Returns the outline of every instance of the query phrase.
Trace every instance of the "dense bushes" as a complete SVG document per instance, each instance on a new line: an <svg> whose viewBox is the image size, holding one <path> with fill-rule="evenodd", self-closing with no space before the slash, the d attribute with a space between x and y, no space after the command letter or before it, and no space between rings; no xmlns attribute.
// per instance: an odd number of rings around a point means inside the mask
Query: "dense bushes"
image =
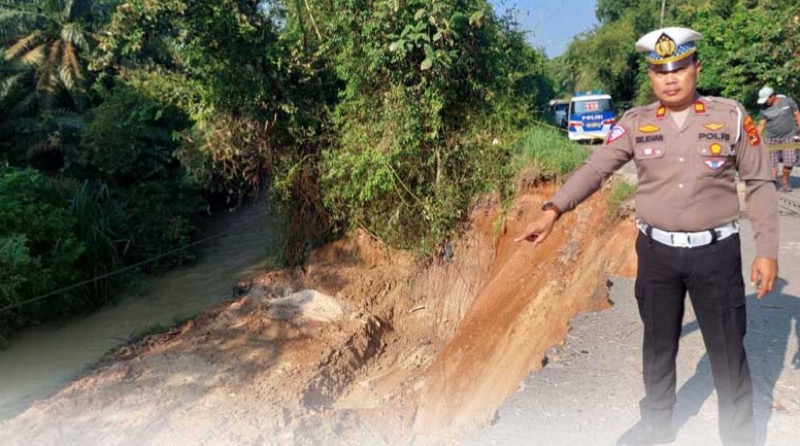
<svg viewBox="0 0 800 446"><path fill-rule="evenodd" d="M37 171L29 169L17 169L6 166L0 169L0 308L15 304L85 278L81 263L84 257L93 257L93 252L87 252L86 240L80 240L87 232L78 233L79 221L72 209L73 203L69 185L48 179ZM83 306L89 295L73 293L67 298L50 302L38 302L16 311L0 313L0 336L17 326L64 314ZM108 234L98 234L102 238Z"/></svg>
<svg viewBox="0 0 800 446"><path fill-rule="evenodd" d="M403 3L335 1L333 6L346 12L336 15L330 10L320 28L325 35L336 36L323 46L332 57L331 64L344 84L333 118L336 134L332 145L323 149L321 166L324 203L340 225L363 227L393 245L432 249L446 237L474 195L504 181L509 135L535 117L535 109L547 92L538 91L542 57L531 49L509 19L498 19L484 0L435 2L413 1Z"/></svg>
<svg viewBox="0 0 800 446"><path fill-rule="evenodd" d="M13 303L159 255L191 241L196 231L192 217L201 205L199 191L235 207L246 194L269 188L279 200L285 217L287 262L300 263L311 247L359 225L394 246L432 250L447 237L474 195L507 181L511 135L527 125L552 94L542 72L543 57L529 46L511 18L496 16L486 0L407 1L381 0L333 0L323 3L243 0L129 0L112 9L98 7L118 4L111 0L73 3L25 6L26 14L43 11L55 28L75 29L77 34L48 33L47 45L61 48L72 37L84 39L56 62L69 68L63 79L53 75L53 66L21 66L27 55L0 61L0 136L6 168L2 193L13 197L6 205L39 215L58 215L57 221L31 219L32 227L10 226L2 235L2 301ZM102 280L9 314L19 326L104 303L117 284ZM26 36L39 36L33 23L22 32L0 26L2 49L21 55ZM162 269L188 259L180 254L147 266ZM35 186L25 195L17 185L21 178ZM40 230L48 233L50 244L42 244ZM0 12L18 6L14 2L0 6Z"/></svg>

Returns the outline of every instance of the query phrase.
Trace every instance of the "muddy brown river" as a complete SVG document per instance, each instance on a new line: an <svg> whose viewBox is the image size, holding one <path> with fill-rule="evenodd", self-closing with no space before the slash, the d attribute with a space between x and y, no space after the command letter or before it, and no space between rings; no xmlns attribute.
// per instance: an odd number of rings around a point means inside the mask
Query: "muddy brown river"
<svg viewBox="0 0 800 446"><path fill-rule="evenodd" d="M118 304L98 311L86 317L73 319L58 325L45 325L24 331L15 336L8 347L0 351L0 419L12 418L23 411L37 400L52 395L86 369L94 364L109 350L129 340L132 336L156 325L170 326L177 320L188 318L221 301L231 297L234 284L240 279L252 276L256 271L264 269L268 251L276 245L266 200L260 200L256 204L217 218L208 225L207 233L221 235L201 246L199 260L195 265L174 270L160 276L149 279L144 295L122 297Z"/></svg>

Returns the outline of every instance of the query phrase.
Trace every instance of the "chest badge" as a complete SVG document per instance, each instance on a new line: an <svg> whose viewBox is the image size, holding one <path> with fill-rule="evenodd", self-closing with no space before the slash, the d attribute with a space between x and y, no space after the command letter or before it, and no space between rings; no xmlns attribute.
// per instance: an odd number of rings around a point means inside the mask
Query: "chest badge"
<svg viewBox="0 0 800 446"><path fill-rule="evenodd" d="M709 160L704 160L704 164L708 167L713 170L717 170L724 166L724 165L726 161L723 159L707 159Z"/></svg>
<svg viewBox="0 0 800 446"><path fill-rule="evenodd" d="M719 155L722 151L722 147L721 145L717 143L712 143L709 148L712 155Z"/></svg>
<svg viewBox="0 0 800 446"><path fill-rule="evenodd" d="M661 129L660 128L656 126L651 124L647 124L638 128L639 131L645 133L652 133L657 131Z"/></svg>
<svg viewBox="0 0 800 446"><path fill-rule="evenodd" d="M715 123L710 123L708 124L704 124L703 127L707 129L712 131L716 131L725 127L725 124Z"/></svg>

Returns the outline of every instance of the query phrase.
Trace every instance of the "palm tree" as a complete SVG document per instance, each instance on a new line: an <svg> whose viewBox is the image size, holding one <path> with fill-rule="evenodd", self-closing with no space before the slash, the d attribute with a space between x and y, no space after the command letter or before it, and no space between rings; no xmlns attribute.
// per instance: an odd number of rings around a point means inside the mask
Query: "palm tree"
<svg viewBox="0 0 800 446"><path fill-rule="evenodd" d="M40 101L48 109L59 93L65 91L72 99L74 105L78 105L85 90L86 72L84 61L95 40L90 32L92 5L92 0L0 0L0 47L3 59L11 64L17 71L4 77L0 86L0 99L6 98L14 90L27 84L30 90L17 104L17 108L28 108Z"/></svg>

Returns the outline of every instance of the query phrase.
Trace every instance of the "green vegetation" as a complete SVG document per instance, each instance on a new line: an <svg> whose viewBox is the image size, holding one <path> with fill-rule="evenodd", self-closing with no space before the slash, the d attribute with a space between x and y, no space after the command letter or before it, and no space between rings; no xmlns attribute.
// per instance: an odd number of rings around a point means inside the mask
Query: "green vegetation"
<svg viewBox="0 0 800 446"><path fill-rule="evenodd" d="M534 127L522 136L512 150L514 156L513 161L516 171L528 166L532 166L544 177L556 177L570 173L582 164L587 158L590 153L590 149L567 139L563 133L550 128Z"/></svg>
<svg viewBox="0 0 800 446"><path fill-rule="evenodd" d="M758 89L768 83L782 93L794 97L800 96L800 61L797 57L800 47L800 23L796 2L791 0L686 0L667 2L663 26L682 26L692 28L705 35L697 44L703 68L699 81L700 93L732 98L755 110ZM618 103L643 104L655 100L648 86L642 58L634 50L634 43L643 34L659 27L660 5L650 0L599 0L597 8L598 27L573 40L565 54L550 61L549 70L561 95L577 90L601 89L612 94Z"/></svg>
<svg viewBox="0 0 800 446"><path fill-rule="evenodd" d="M394 246L433 252L445 242L475 196L494 189L506 193L516 169L532 164L546 178L566 174L585 160L588 150L549 130L531 127L554 94L593 88L607 90L620 102L649 100L640 56L633 52L633 41L657 23L657 8L643 0L601 0L598 4L599 27L575 39L563 56L549 61L529 44L510 13L498 16L486 0L330 0L323 2L259 0L5 0L0 7L0 309L148 260L195 241L204 210L235 209L252 193L270 193L281 213L284 253L264 259L270 265L294 265L304 261L310 249L359 226ZM669 3L666 24L692 26L707 35L699 46L704 65L701 86L706 93L730 95L752 106L755 92L766 81L789 96L798 94L800 31L793 0L695 0ZM23 327L105 305L131 278L115 276L76 287L31 304L0 313L0 337ZM159 271L194 259L190 251L181 252L138 267L136 272Z"/></svg>
<svg viewBox="0 0 800 446"><path fill-rule="evenodd" d="M609 213L613 216L617 216L619 213L619 209L622 204L635 196L637 186L626 181L617 181L613 186L611 193L608 197L608 205Z"/></svg>

